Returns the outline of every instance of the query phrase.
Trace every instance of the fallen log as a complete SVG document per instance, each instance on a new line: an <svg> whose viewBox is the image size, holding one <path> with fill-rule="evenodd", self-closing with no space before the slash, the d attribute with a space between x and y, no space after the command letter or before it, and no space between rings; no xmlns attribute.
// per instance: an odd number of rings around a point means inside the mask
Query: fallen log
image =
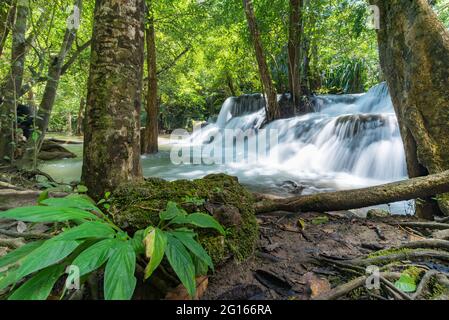
<svg viewBox="0 0 449 320"><path fill-rule="evenodd" d="M440 173L423 177L419 177L397 182L366 188L300 196L283 199L267 199L260 202L256 203L255 208L258 214L275 211L304 212L312 211L321 212L347 210L361 208L400 201L429 197L449 192L449 170Z"/></svg>
<svg viewBox="0 0 449 320"><path fill-rule="evenodd" d="M0 211L8 210L16 207L29 206L36 205L41 191L29 190L25 190L21 191L8 189L0 189ZM54 192L49 194L50 197L63 197L67 196L67 193L58 192Z"/></svg>

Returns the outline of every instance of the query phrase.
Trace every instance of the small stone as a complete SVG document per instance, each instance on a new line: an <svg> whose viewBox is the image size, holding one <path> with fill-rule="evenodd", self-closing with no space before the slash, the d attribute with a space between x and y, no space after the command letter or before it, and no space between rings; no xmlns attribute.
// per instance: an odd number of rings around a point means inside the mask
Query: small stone
<svg viewBox="0 0 449 320"><path fill-rule="evenodd" d="M377 218L384 218L390 216L390 214L388 211L379 209L372 209L367 212L367 217L368 219Z"/></svg>

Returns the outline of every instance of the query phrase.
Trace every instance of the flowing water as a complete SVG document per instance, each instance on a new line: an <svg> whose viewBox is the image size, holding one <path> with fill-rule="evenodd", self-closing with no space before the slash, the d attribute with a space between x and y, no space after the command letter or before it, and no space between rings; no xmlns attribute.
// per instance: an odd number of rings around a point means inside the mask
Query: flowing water
<svg viewBox="0 0 449 320"><path fill-rule="evenodd" d="M259 95L247 95L227 99L215 123L211 124L180 140L161 139L161 152L156 155L144 156L142 160L144 175L164 178L169 180L199 178L211 173L223 172L240 177L240 181L252 190L282 195L297 193L305 194L370 186L403 179L407 177L404 151L397 122L386 84L380 84L364 94L354 95L323 95L314 98L315 112L306 115L275 121L262 128L265 118L265 100ZM43 163L41 169L58 179L67 182L79 179L81 170L81 158ZM194 151L190 154L197 164L186 163L175 165L170 157L173 148L182 148L200 149L199 153ZM232 157L210 164L218 156L203 151L212 147L223 150L223 154L231 149ZM260 137L263 130L277 133L277 143L260 144ZM224 145L220 134L231 129L238 132L231 146ZM399 203L392 206L394 212L402 213L409 209L409 203ZM82 146L68 146L73 151L81 156ZM255 150L259 156L257 158L249 156ZM252 143L258 146L254 150L249 147ZM244 153L246 157L237 157L237 153Z"/></svg>

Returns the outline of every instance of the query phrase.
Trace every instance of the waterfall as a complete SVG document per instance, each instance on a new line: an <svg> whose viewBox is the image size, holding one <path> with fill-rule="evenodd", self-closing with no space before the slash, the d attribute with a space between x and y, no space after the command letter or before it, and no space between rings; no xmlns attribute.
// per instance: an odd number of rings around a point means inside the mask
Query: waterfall
<svg viewBox="0 0 449 320"><path fill-rule="evenodd" d="M274 146L267 146L271 151L275 151L276 157L268 156L259 160L257 165L267 169L287 172L294 176L302 176L314 173L322 175L342 173L363 179L367 178L380 181L390 181L404 179L407 175L404 151L396 117L386 84L382 83L364 94L344 95L321 95L313 98L314 112L306 115L274 121L262 129L275 130L278 135L278 143ZM261 95L246 95L238 98L233 97L226 100L216 122L193 134L190 139L191 144L204 145L212 143L222 146L222 142L210 138L226 129L239 129L244 132L251 129L255 129L256 135L247 137L249 143L254 143L258 132L265 120L265 101ZM232 162L225 165L236 166L245 164ZM253 166L257 164L245 163Z"/></svg>

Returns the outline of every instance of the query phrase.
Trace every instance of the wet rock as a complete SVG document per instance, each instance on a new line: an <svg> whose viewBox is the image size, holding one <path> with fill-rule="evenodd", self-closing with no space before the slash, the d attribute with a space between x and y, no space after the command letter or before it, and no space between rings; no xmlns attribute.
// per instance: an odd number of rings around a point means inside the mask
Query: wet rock
<svg viewBox="0 0 449 320"><path fill-rule="evenodd" d="M390 214L388 211L379 209L372 209L367 212L367 218L369 219L378 218L382 218L390 216Z"/></svg>

